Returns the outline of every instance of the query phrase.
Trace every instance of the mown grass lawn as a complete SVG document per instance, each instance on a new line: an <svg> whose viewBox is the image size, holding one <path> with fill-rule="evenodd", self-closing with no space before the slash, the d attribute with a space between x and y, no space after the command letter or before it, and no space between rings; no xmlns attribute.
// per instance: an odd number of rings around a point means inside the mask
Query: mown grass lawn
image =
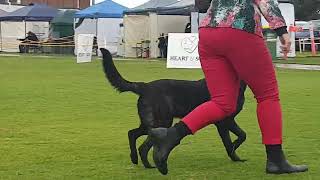
<svg viewBox="0 0 320 180"><path fill-rule="evenodd" d="M255 102L250 91L248 89L245 108L236 120L247 133L248 139L238 151L239 156L249 161L242 163L233 163L228 158L214 126L206 128L194 136L187 137L177 149L171 155L169 161L169 175L163 177L156 169L146 170L140 165L132 165L129 158L127 131L138 126L139 122L136 110L136 103L137 97L131 93L119 94L106 83L99 60L86 64L76 64L73 57L34 58L29 56L20 57L0 57L0 179L152 179L280 179L320 179L320 153L320 117L319 112L320 98L320 72L310 71L277 70L280 87L284 121L284 146L290 161L297 163L305 163L309 165L310 171L302 174L274 176L265 174L265 152L261 139L255 113ZM164 61L134 61L116 61L119 70L124 77L132 81L149 81L161 78L188 79L193 80L202 78L202 70L192 70L166 69Z"/></svg>

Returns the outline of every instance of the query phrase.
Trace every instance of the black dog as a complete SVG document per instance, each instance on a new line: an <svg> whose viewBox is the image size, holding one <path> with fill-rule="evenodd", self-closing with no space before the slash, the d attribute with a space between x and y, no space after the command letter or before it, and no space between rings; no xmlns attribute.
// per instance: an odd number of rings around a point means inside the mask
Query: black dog
<svg viewBox="0 0 320 180"><path fill-rule="evenodd" d="M165 79L153 81L148 83L140 82L130 82L124 79L117 70L113 62L112 56L108 50L101 48L101 50L103 57L103 66L106 77L113 87L120 92L130 91L140 96L137 104L139 117L141 122L140 127L130 130L128 133L131 155L130 153L132 163L137 164L138 162L138 157L136 147L136 140L143 135L147 135L149 129L159 127L170 127L173 122L173 118L181 118L185 116L199 105L211 99L204 79L196 81L176 80L171 80ZM229 157L234 161L242 161L237 155L235 151L246 139L246 134L237 124L234 119L237 114L241 111L244 103L244 94L246 87L245 83L241 82L240 92L237 104L237 112L232 116L215 124L221 137ZM153 144L148 136L147 138L139 148L139 153L144 166L148 169L152 167L148 161L148 153ZM230 137L229 130L238 137L233 143Z"/></svg>

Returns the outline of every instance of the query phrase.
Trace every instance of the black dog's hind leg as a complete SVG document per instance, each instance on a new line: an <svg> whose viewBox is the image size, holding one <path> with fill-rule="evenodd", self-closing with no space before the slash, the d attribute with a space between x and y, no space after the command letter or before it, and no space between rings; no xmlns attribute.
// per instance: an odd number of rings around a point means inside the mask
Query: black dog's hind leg
<svg viewBox="0 0 320 180"><path fill-rule="evenodd" d="M218 132L221 138L228 155L232 161L242 161L236 153L235 150L236 150L234 144L231 139L230 132L230 128L233 128L234 130L234 126L236 126L238 127L233 118L234 117L230 117L217 123L215 124L218 130ZM242 142L239 144L240 145Z"/></svg>
<svg viewBox="0 0 320 180"><path fill-rule="evenodd" d="M149 136L147 138L139 148L139 154L142 162L145 168L156 168L152 166L151 166L148 160L148 153L150 150L152 146L153 145L151 140Z"/></svg>
<svg viewBox="0 0 320 180"><path fill-rule="evenodd" d="M129 144L131 153L130 151L130 154L131 160L133 164L138 164L138 156L136 146L136 141L139 137L143 135L147 135L147 129L142 126L138 127L140 128L133 129L129 131L128 132Z"/></svg>
<svg viewBox="0 0 320 180"><path fill-rule="evenodd" d="M217 129L222 141L225 148L229 157L234 161L238 161L240 158L236 156L232 156L233 146L233 144L230 135L229 130L225 124L227 122L222 122L228 120L223 120L223 121L216 123Z"/></svg>
<svg viewBox="0 0 320 180"><path fill-rule="evenodd" d="M233 143L233 151L236 151L239 146L246 140L246 134L238 125L234 120L231 126L229 126L229 130L238 137Z"/></svg>

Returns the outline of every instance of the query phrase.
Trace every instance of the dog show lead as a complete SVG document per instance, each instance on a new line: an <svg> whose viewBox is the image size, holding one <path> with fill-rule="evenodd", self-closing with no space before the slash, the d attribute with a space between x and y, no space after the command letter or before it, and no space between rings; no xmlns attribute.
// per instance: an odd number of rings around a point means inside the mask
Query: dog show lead
<svg viewBox="0 0 320 180"><path fill-rule="evenodd" d="M244 80L248 85L252 91L257 101L257 116L262 136L262 141L266 148L267 159L266 166L266 173L274 174L295 173L307 171L308 167L304 165L292 165L287 161L282 148L282 115L279 96L278 85L270 53L267 48L262 35L261 13L269 23L270 27L275 30L280 39L282 45L281 48L284 54L289 53L291 44L287 30L286 23L281 13L276 0L212 0L205 17L200 25L199 34L199 51L201 66L205 76L209 91L211 95L211 100L200 105L171 128L158 128L152 129L149 133L154 146L153 158L157 168L164 175L168 173L167 160L170 153L180 142L184 137L190 134L194 134L201 129L226 117L235 111L240 79Z"/></svg>

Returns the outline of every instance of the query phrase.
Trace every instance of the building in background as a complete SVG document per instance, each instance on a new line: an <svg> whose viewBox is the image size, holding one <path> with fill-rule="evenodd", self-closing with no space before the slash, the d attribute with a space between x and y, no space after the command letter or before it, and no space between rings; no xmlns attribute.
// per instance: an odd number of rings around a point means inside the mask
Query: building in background
<svg viewBox="0 0 320 180"><path fill-rule="evenodd" d="M31 3L39 3L46 4L53 7L67 9L82 9L86 8L90 6L90 0L0 0L0 4L8 4L23 5L27 5Z"/></svg>

